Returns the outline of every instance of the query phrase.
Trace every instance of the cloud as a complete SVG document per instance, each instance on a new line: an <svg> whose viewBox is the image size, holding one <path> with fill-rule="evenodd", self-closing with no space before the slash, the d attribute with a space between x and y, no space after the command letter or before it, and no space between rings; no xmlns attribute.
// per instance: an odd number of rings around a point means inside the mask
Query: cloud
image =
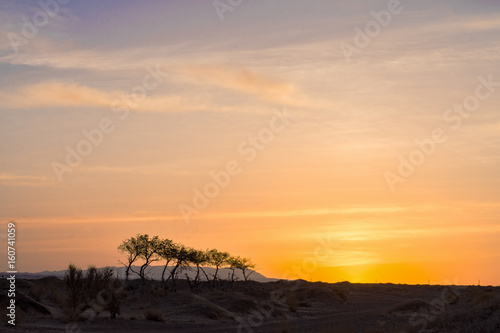
<svg viewBox="0 0 500 333"><path fill-rule="evenodd" d="M27 175L21 175L10 173L0 173L0 184L10 186L36 186L34 187L42 186L46 186L55 185L52 183L50 183L47 177Z"/></svg>
<svg viewBox="0 0 500 333"><path fill-rule="evenodd" d="M196 83L203 82L225 88L257 96L267 101L278 102L284 100L290 95L296 92L296 88L292 84L265 76L244 68L230 68L219 66L192 66L184 68L181 72L191 77Z"/></svg>
<svg viewBox="0 0 500 333"><path fill-rule="evenodd" d="M93 88L75 83L54 81L46 81L37 84L25 86L9 92L4 92L0 93L0 108L9 109L24 109L45 107L58 108L111 108L115 105L117 101L123 101L122 97L128 93L117 91L106 91ZM194 105L184 100L181 96L173 95L165 95L163 96L147 97L143 101L136 103L131 103L131 109L137 111L155 112L164 111L191 111L200 110L205 106L201 104Z"/></svg>
<svg viewBox="0 0 500 333"><path fill-rule="evenodd" d="M183 166L175 168L170 164L159 164L161 165L139 166L107 166L103 165L93 166L81 166L80 169L85 172L100 173L127 174L154 175L158 176L167 172L171 175L190 175L195 173L185 169Z"/></svg>
<svg viewBox="0 0 500 333"><path fill-rule="evenodd" d="M35 84L25 86L7 91L0 92L0 109L59 108L99 108L110 109L117 105L121 107L127 104L131 112L197 112L201 111L216 112L260 112L262 107L219 105L214 103L208 95L200 94L196 97L172 94L168 95L147 95L143 100L135 102L128 91L107 91L98 89L72 82L54 81L46 81Z"/></svg>
<svg viewBox="0 0 500 333"><path fill-rule="evenodd" d="M7 180L44 180L47 178L38 176L22 175L17 175L9 173L0 173L0 181Z"/></svg>
<svg viewBox="0 0 500 333"><path fill-rule="evenodd" d="M243 67L237 64L233 66L200 64L196 65L190 65L199 61L184 53L182 44L167 47L163 46L154 49L143 47L114 50L104 49L88 49L82 48L70 41L56 42L41 35L20 48L20 53L16 55L10 50L10 46L0 47L0 54L2 50L6 54L0 57L0 62L15 65L41 66L55 69L74 70L87 69L99 73L107 71L112 75L116 75L125 71L138 72L149 66L159 65L169 77L165 79L172 83L185 82L192 85L218 87L255 97L260 101L287 106L301 108L311 108L330 107L331 103L310 98L302 91L296 83L278 78L269 74L260 73L268 69L265 65L257 63L250 65L259 69ZM179 97L168 96L156 101L149 96L147 100L142 103L140 110L151 111L163 111L164 107L181 109L182 111L214 109L220 110L228 108L220 105L216 107L207 105L207 101L196 101L200 106L188 102L193 99L192 95L179 102ZM211 59L212 63L219 64L227 59L227 54L218 52L206 53L203 59ZM249 56L244 51L233 51L236 58ZM163 54L170 54L167 59ZM282 50L283 54L290 50Z"/></svg>
<svg viewBox="0 0 500 333"><path fill-rule="evenodd" d="M308 216L331 215L368 214L383 214L398 213L406 209L402 207L360 207L354 206L352 207L328 208L321 208L297 210L271 211L233 212L224 212L213 214L204 214L205 218L231 219L238 218L255 218L278 217L287 217Z"/></svg>
<svg viewBox="0 0 500 333"><path fill-rule="evenodd" d="M269 76L264 75L248 68L219 66L214 66L199 65L195 66L186 66L178 71L186 76L183 77L192 83L213 85L246 94L254 96L263 101L288 106L300 108L319 107L324 107L331 104L325 101L314 101L304 94L300 90L295 84Z"/></svg>
<svg viewBox="0 0 500 333"><path fill-rule="evenodd" d="M119 47L104 46L88 47L82 45L79 41L68 38L61 38L57 39L40 34L18 46L18 54L7 37L13 31L5 29L0 24L0 35L5 36L4 42L0 44L0 63L38 67L44 67L44 69L83 70L95 71L96 74L105 72L112 74L116 71L144 71L145 67L158 65L175 68L181 63L190 61L187 57L185 49L187 43L181 43L170 45L149 46Z"/></svg>
<svg viewBox="0 0 500 333"><path fill-rule="evenodd" d="M0 107L4 108L19 109L40 107L110 107L113 100L119 97L118 92L105 92L92 88L74 83L51 81L47 81L31 85L25 86L14 91L0 93Z"/></svg>

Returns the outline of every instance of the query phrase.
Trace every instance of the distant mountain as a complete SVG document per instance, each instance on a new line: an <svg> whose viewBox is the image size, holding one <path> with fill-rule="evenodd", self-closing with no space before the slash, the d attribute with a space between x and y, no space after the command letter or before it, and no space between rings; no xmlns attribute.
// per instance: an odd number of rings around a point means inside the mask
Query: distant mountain
<svg viewBox="0 0 500 333"><path fill-rule="evenodd" d="M17 273L15 277L26 279L35 279L49 276L53 276L63 279L66 271L65 269L60 271L46 271L34 273ZM147 277L150 279L161 280L161 276L164 266L150 266L147 270ZM259 282L271 282L279 279L269 278L255 271L249 271L252 272L249 278L251 280ZM185 273L191 278L196 277L196 268L191 266L191 269L185 270L178 275L178 279L185 279ZM223 268L219 269L218 276L221 279L228 279L232 273L231 269ZM125 279L125 267L116 267L108 266L112 268L120 279ZM207 275L211 278L215 273L215 269L211 267L203 267ZM241 270L237 269L235 271L235 278L240 281L244 280ZM139 278L137 274L130 273L130 279L135 279ZM139 272L139 266L132 266L133 270ZM200 279L205 280L204 274L200 271ZM9 275L6 273L0 273L0 278ZM167 270L170 271L174 266L169 266ZM169 273L165 273L167 279Z"/></svg>

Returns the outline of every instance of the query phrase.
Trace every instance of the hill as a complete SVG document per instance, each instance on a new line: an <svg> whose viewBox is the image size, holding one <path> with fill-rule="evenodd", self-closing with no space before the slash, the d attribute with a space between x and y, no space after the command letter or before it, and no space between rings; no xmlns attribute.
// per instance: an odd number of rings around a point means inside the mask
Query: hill
<svg viewBox="0 0 500 333"><path fill-rule="evenodd" d="M62 270L58 271L47 271L32 273L16 273L17 278L28 279L37 279L49 276L54 276L63 279L66 271L67 270ZM154 280L161 280L161 276L164 268L164 266L150 266L147 270L147 278ZM249 279L258 282L268 282L275 281L278 279L269 278L253 270L249 270L251 273ZM118 279L125 279L125 267L120 267L108 266L116 272ZM218 277L224 279L228 278L228 275L232 274L231 270L227 268L221 268L218 273ZM192 266L190 269L182 272L179 276L179 278L185 278L185 274L187 274L189 278L194 278L196 271ZM215 273L215 269L211 267L205 267L203 268L209 277L212 277ZM240 281L245 280L240 270L235 270L235 278ZM135 273L130 273L130 279L137 279L138 277ZM132 269L137 272L139 271L139 266L133 266ZM0 277L7 276L7 273L0 273ZM169 265L168 270L171 270L173 267ZM202 280L204 277L202 273Z"/></svg>

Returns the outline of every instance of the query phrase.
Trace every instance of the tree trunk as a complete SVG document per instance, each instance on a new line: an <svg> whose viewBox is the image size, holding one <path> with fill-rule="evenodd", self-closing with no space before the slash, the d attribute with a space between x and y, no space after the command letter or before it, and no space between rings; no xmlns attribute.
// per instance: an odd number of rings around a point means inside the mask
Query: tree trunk
<svg viewBox="0 0 500 333"><path fill-rule="evenodd" d="M174 292L176 287L175 274L177 270L180 265L180 263L177 263L175 267L174 268L171 273L171 277L173 282L173 286Z"/></svg>
<svg viewBox="0 0 500 333"><path fill-rule="evenodd" d="M210 281L210 279L207 274L201 266L200 268L201 270L205 276L207 281Z"/></svg>
<svg viewBox="0 0 500 333"><path fill-rule="evenodd" d="M164 276L166 271L168 267L168 265L170 261L171 260L167 261L164 268L162 272L162 282L165 282Z"/></svg>
<svg viewBox="0 0 500 333"><path fill-rule="evenodd" d="M232 271L231 278L231 282L234 283L235 279L234 280L235 273L235 269L234 268L230 268Z"/></svg>
<svg viewBox="0 0 500 333"><path fill-rule="evenodd" d="M125 274L126 276L126 280L128 283L129 278L130 268L131 268L131 264L129 264L126 268Z"/></svg>
<svg viewBox="0 0 500 333"><path fill-rule="evenodd" d="M198 282L200 273L200 268L198 264L197 265L197 273L194 280L196 284Z"/></svg>

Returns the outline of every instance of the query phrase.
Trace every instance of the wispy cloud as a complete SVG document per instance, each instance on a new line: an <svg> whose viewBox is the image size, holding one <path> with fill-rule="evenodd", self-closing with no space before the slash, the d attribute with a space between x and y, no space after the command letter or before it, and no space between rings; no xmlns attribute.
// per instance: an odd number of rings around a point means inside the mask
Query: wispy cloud
<svg viewBox="0 0 500 333"><path fill-rule="evenodd" d="M0 108L5 109L57 108L112 108L117 101L121 101L122 97L130 94L124 91L107 91L71 82L51 81L45 81L36 84L24 86L13 90L0 92ZM203 100L199 98L189 98L179 95L161 95L149 96L139 103L134 103L130 111L145 112L174 112L197 111L236 111L236 107L224 106L225 105L218 106L214 104L209 100ZM239 112L243 109L238 108Z"/></svg>
<svg viewBox="0 0 500 333"><path fill-rule="evenodd" d="M354 206L350 207L328 208L305 209L301 210L266 211L238 212L232 212L211 214L207 213L199 218L218 218L222 219L227 218L231 219L234 218L255 218L278 217L314 216L327 215L354 214L398 213L407 209L404 207L394 207L390 206L384 207L369 207Z"/></svg>
<svg viewBox="0 0 500 333"><path fill-rule="evenodd" d="M5 108L18 109L40 107L110 107L113 100L119 97L119 92L107 92L74 83L67 82L47 81L32 85L28 85L17 89L14 91L0 93L0 107Z"/></svg>
<svg viewBox="0 0 500 333"><path fill-rule="evenodd" d="M111 108L125 96L130 95L129 92L116 90L110 91L95 88L73 82L55 81L44 81L7 90L0 91L0 107L4 109L59 108ZM182 74L185 80L197 85L203 84L228 89L248 95L255 96L258 100L283 105L301 107L313 107L317 104L304 95L299 93L294 85L283 81L267 77L246 69L225 69L221 67L197 67L183 70ZM215 101L209 94L200 92L194 98L192 94L157 94L149 96L139 103L133 103L132 111L143 112L187 112L200 111L223 112L258 112L255 107L243 106L233 106Z"/></svg>
<svg viewBox="0 0 500 333"><path fill-rule="evenodd" d="M187 74L189 78L196 80L192 82L204 82L208 84L213 84L225 88L238 91L245 93L254 95L265 100L275 102L282 102L287 99L290 95L295 93L296 89L293 84L276 79L270 78L245 68L230 68L219 66L193 66L184 68L181 72Z"/></svg>
<svg viewBox="0 0 500 333"><path fill-rule="evenodd" d="M185 79L196 84L203 84L216 86L242 93L254 96L263 101L283 105L300 108L316 108L320 107L331 106L330 102L318 100L314 100L301 90L297 83L262 74L255 70L242 67L214 66L201 65L197 66L187 66L180 69L180 73L185 75Z"/></svg>
<svg viewBox="0 0 500 333"><path fill-rule="evenodd" d="M4 185L13 186L27 186L34 187L55 185L48 178L44 176L22 175L10 173L0 173L0 184Z"/></svg>

